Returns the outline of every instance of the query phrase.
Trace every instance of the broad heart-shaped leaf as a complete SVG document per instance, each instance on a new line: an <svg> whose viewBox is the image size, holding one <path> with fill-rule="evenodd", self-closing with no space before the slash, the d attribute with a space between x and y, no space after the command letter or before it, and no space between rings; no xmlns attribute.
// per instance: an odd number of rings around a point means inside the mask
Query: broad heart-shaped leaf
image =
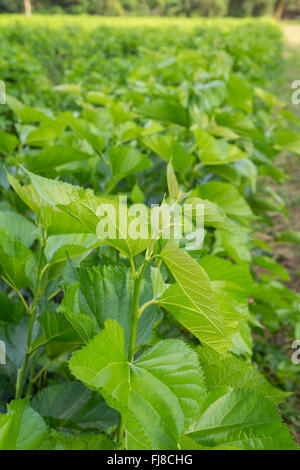
<svg viewBox="0 0 300 470"><path fill-rule="evenodd" d="M295 133L290 129L281 129L283 130L276 131L275 143L277 148L281 150L286 150L291 152L299 156L300 156L300 135L299 133Z"/></svg>
<svg viewBox="0 0 300 470"><path fill-rule="evenodd" d="M185 127L189 126L189 115L188 110L177 103L173 102L169 102L161 99L155 101L141 105L136 111L143 116L160 121L178 124Z"/></svg>
<svg viewBox="0 0 300 470"><path fill-rule="evenodd" d="M116 147L113 147L109 149L108 153L111 164L112 172L112 177L109 181L107 187L110 190L123 178L127 177L128 175L137 173L150 167L151 163L146 156L130 146L120 146Z"/></svg>
<svg viewBox="0 0 300 470"><path fill-rule="evenodd" d="M208 132L201 129L198 129L195 134L196 136L196 141L199 149L199 153L202 165L218 165L235 161L240 160L247 157L247 154L240 149L235 145L228 144L225 140L221 139L217 139L208 133Z"/></svg>
<svg viewBox="0 0 300 470"><path fill-rule="evenodd" d="M144 353L133 363L129 363L127 358L124 333L119 323L111 320L106 320L105 327L88 345L78 352L74 353L70 361L71 372L80 380L91 389L100 391L109 405L121 412L124 420L126 433L126 448L131 449L143 450L148 449L176 449L180 438L185 428L189 425L197 414L204 396L204 388L203 377L194 352L183 342L176 340L161 341Z"/></svg>
<svg viewBox="0 0 300 470"><path fill-rule="evenodd" d="M194 156L189 153L176 141L174 137L170 135L164 136L147 136L142 139L142 144L149 148L156 154L168 162L172 159L172 164L175 170L179 172L183 172L189 168L192 164L194 160Z"/></svg>
<svg viewBox="0 0 300 470"><path fill-rule="evenodd" d="M203 267L211 282L211 285L219 305L219 307L223 314L224 321L228 334L231 338L239 331L240 323L249 319L248 303L248 299L253 282L248 270L243 266L238 266L233 264L228 260L212 256L205 256L199 260L199 264Z"/></svg>
<svg viewBox="0 0 300 470"><path fill-rule="evenodd" d="M203 205L204 209L204 225L212 227L233 233L238 233L236 232L241 231L241 227L227 216L225 212L221 207L214 203L206 199L201 199L197 197L191 197L186 200L185 212L186 216L194 217L193 213L197 205ZM189 211L191 206L191 214Z"/></svg>
<svg viewBox="0 0 300 470"><path fill-rule="evenodd" d="M24 169L30 178L33 186L43 200L47 203L51 205L66 205L72 202L82 199L95 196L91 189L85 189L79 186L72 185L67 183L56 180L46 178L42 176L39 176L25 169Z"/></svg>
<svg viewBox="0 0 300 470"><path fill-rule="evenodd" d="M85 387L77 380L72 382L50 385L39 392L32 400L31 405L41 416L46 417L51 426L61 428L102 431L113 426L117 423L117 412L111 408L108 407L105 401L98 392L93 392Z"/></svg>
<svg viewBox="0 0 300 470"><path fill-rule="evenodd" d="M27 400L16 400L9 403L6 415L0 415L0 450L33 450L37 449L45 436L47 432L47 427L42 417L37 414L29 405Z"/></svg>
<svg viewBox="0 0 300 470"><path fill-rule="evenodd" d="M1 365L1 372L11 378L11 380L15 385L17 377L17 370L21 367L25 357L26 351L29 316L27 315L21 318L17 324L14 323L4 324L0 326L0 339L5 343L5 348L6 364ZM37 328L35 325L33 332L33 340L37 333Z"/></svg>
<svg viewBox="0 0 300 470"><path fill-rule="evenodd" d="M65 266L68 257L74 260L78 263L82 261L93 249L102 244L96 235L85 233L76 233L74 234L68 234L49 236L47 239L45 250L45 254L49 267L47 274L48 280L56 278L60 276Z"/></svg>
<svg viewBox="0 0 300 470"><path fill-rule="evenodd" d="M228 102L232 107L241 109L247 113L251 113L253 105L253 89L249 86L248 86L246 82L245 77L241 78L236 75L231 74L227 83L227 98Z"/></svg>
<svg viewBox="0 0 300 470"><path fill-rule="evenodd" d="M219 388L209 392L206 400L201 411L201 415L196 424L192 426L188 436L200 444L208 447L220 446L224 447L231 446L237 447L248 450L292 450L297 449L297 445L293 440L285 424L282 423L278 410L272 402L259 393L252 390L244 389L228 390L223 388Z"/></svg>
<svg viewBox="0 0 300 470"><path fill-rule="evenodd" d="M216 240L215 245L221 246L225 249L228 254L236 263L243 264L247 263L248 265L251 261L251 255L250 251L251 247L249 241L247 232L243 232L240 225L240 232L235 234L229 233L229 231L226 231L221 228L215 232Z"/></svg>
<svg viewBox="0 0 300 470"><path fill-rule="evenodd" d="M68 319L66 315L60 310L54 311L45 311L38 317L38 321L43 330L45 339L47 342L47 351L50 357L55 357L67 351L71 351L83 344L86 344L84 340ZM87 335L93 336L94 332L93 330L87 332Z"/></svg>
<svg viewBox="0 0 300 470"><path fill-rule="evenodd" d="M257 370L253 364L237 357L233 354L228 353L224 358L206 346L198 346L197 351L204 371L207 388L210 389L227 386L234 388L244 388L253 390L261 393L268 398L274 403L279 403L285 400L285 399L289 394L276 388Z"/></svg>
<svg viewBox="0 0 300 470"><path fill-rule="evenodd" d="M0 274L11 284L19 289L30 284L29 278L26 269L27 264L32 260L32 253L28 248L24 246L20 239L12 235L9 230L0 227Z"/></svg>
<svg viewBox="0 0 300 470"><path fill-rule="evenodd" d="M0 130L0 153L3 153L9 155L12 153L18 144L18 138L12 134L6 133L1 129Z"/></svg>
<svg viewBox="0 0 300 470"><path fill-rule="evenodd" d="M35 229L35 225L30 221L20 214L14 212L6 211L0 211L0 228L8 229L11 233L15 237L19 238L26 247L30 247L33 243L35 239L35 235L34 233Z"/></svg>
<svg viewBox="0 0 300 470"><path fill-rule="evenodd" d="M226 332L226 327L222 313L219 308L207 276L201 267L185 252L170 243L168 243L162 251L160 256L171 272L177 282L169 287L163 294L159 301L159 305L171 313L181 324L195 335L199 340L223 355L229 349L229 339Z"/></svg>
<svg viewBox="0 0 300 470"><path fill-rule="evenodd" d="M253 265L259 266L269 271L272 276L272 277L285 281L289 281L290 279L289 273L287 271L284 267L278 263L272 258L268 256L257 256L252 259Z"/></svg>
<svg viewBox="0 0 300 470"><path fill-rule="evenodd" d="M232 216L238 219L244 219L247 221L253 219L253 214L249 206L245 200L239 192L236 187L230 184L216 181L211 181L211 182L204 184L198 186L193 192L192 196L197 196L203 199L207 199L221 207L229 216Z"/></svg>
<svg viewBox="0 0 300 470"><path fill-rule="evenodd" d="M25 309L21 301L15 302L13 300L9 298L7 293L3 291L0 291L0 303L1 307L0 316L0 322L14 323L18 323Z"/></svg>
<svg viewBox="0 0 300 470"><path fill-rule="evenodd" d="M80 324L86 329L86 323L88 319L95 320L98 329L102 328L104 323L107 318L118 321L121 325L124 331L127 348L128 347L132 316L134 285L131 270L125 267L119 266L100 266L90 268L82 267L76 268L73 272L73 277L68 279L65 286L65 297L61 305L64 313L77 332L81 332ZM146 344L151 338L153 327L159 318L159 314L155 305L151 305L147 310L139 319L138 323L136 345L138 346ZM145 279L141 282L140 297L140 303L141 305L153 298L151 286L149 282ZM87 335L78 334L85 340Z"/></svg>
<svg viewBox="0 0 300 470"><path fill-rule="evenodd" d="M63 133L66 126L64 122L59 115L56 119L48 119L37 128L33 128L33 130L27 135L26 140L26 144L31 146L38 147L42 146L52 141L56 138L62 136Z"/></svg>
<svg viewBox="0 0 300 470"><path fill-rule="evenodd" d="M51 146L47 146L40 152L36 155L26 155L25 160L27 169L33 172L38 173L42 173L50 171L55 169L55 168L59 169L59 167L68 163L83 161L90 159L93 155L83 152L73 147L64 145L55 145Z"/></svg>
<svg viewBox="0 0 300 470"><path fill-rule="evenodd" d="M239 356L243 356L250 360L252 356L253 352L253 342L251 330L249 326L248 321L240 321L238 327L238 331L235 332L231 338L232 344L229 351Z"/></svg>
<svg viewBox="0 0 300 470"><path fill-rule="evenodd" d="M48 235L83 233L96 233L96 229L99 219L95 214L100 204L106 202L111 204L111 199L95 197L92 190L83 188L58 181L49 179L28 172L33 178L35 184L21 185L17 179L8 173L7 178L9 182L22 200L37 214L39 221L47 231Z"/></svg>
<svg viewBox="0 0 300 470"><path fill-rule="evenodd" d="M209 113L215 108L219 108L225 100L226 96L226 86L224 80L214 80L207 83L197 83L194 87L195 91L196 91L200 109L204 111Z"/></svg>
<svg viewBox="0 0 300 470"><path fill-rule="evenodd" d="M211 281L221 280L236 284L245 291L246 294L248 295L253 285L253 280L251 276L247 267L234 264L226 259L215 256L204 256L199 260L199 264L200 264L207 274Z"/></svg>
<svg viewBox="0 0 300 470"><path fill-rule="evenodd" d="M81 119L76 118L70 113L65 113L63 117L65 121L73 130L79 138L87 141L95 151L101 154L102 149L105 143L105 139L100 135L96 134L91 128L90 124L86 121Z"/></svg>

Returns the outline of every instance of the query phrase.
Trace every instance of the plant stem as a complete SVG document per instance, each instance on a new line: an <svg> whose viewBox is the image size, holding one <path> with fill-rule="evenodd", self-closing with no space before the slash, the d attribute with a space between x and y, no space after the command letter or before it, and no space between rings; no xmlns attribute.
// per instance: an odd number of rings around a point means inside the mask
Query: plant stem
<svg viewBox="0 0 300 470"><path fill-rule="evenodd" d="M37 280L35 288L34 296L32 304L30 308L30 318L28 331L27 338L27 343L25 359L21 368L18 372L18 375L16 387L16 399L22 398L24 383L26 378L28 366L29 361L31 353L31 347L33 328L34 330L36 308L39 296L42 277L42 270L45 242L44 233L43 235L43 240L41 245L39 261L37 273Z"/></svg>
<svg viewBox="0 0 300 470"><path fill-rule="evenodd" d="M138 318L140 318L144 311L145 310L152 305L156 304L157 302L157 300L153 299L148 301L140 307L138 313Z"/></svg>
<svg viewBox="0 0 300 470"><path fill-rule="evenodd" d="M130 339L129 343L128 356L128 360L130 363L132 362L134 357L136 337L138 320L139 304L139 299L140 287L142 279L142 275L138 275L134 282L134 288L133 307L131 325Z"/></svg>
<svg viewBox="0 0 300 470"><path fill-rule="evenodd" d="M130 260L134 282L133 310L132 311L131 327L129 343L128 356L128 362L132 363L134 358L136 339L137 329L139 314L139 305L140 289L143 276L147 266L151 260L151 258L145 260L145 261L138 272L136 272L134 262L132 258ZM118 443L122 442L124 434L124 420L120 412L119 416L119 420L116 432L116 438Z"/></svg>

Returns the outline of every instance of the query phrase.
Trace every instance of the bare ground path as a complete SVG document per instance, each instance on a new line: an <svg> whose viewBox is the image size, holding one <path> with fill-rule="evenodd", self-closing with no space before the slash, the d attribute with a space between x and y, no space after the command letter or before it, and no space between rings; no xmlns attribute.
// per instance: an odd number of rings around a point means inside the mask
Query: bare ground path
<svg viewBox="0 0 300 470"><path fill-rule="evenodd" d="M300 48L300 25L298 24L296 25L284 25L283 30L285 39L287 43L291 46L299 46ZM300 55L300 50L299 53Z"/></svg>
<svg viewBox="0 0 300 470"><path fill-rule="evenodd" d="M294 230L300 232L300 157L294 156L290 154L283 154L277 162L278 166L287 173L290 177L283 185L278 185L271 183L274 189L285 201L289 214L289 219L281 215L276 215L273 219L274 226L269 229L268 233L275 255L275 259L287 269L290 275L291 280L288 284L295 291L300 293L300 246L293 244L283 244L272 243L272 241L278 232ZM296 80L300 80L300 24L284 24L283 22L282 27L285 41L284 58L284 79L281 85L276 86L273 91L278 97L287 103L288 107L300 121L300 104L296 105L292 103L291 95L293 91L291 87L292 83ZM300 446L300 388L295 379L293 391L295 395L292 395L282 407L282 410L285 421L289 423L292 431ZM277 335L274 340L279 346L281 350L288 350L291 341L295 339L292 332L292 337L288 334Z"/></svg>

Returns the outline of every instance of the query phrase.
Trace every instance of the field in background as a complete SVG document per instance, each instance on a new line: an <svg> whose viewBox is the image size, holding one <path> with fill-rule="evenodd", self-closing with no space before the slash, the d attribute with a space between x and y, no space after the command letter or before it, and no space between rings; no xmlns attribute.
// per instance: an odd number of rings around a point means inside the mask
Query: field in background
<svg viewBox="0 0 300 470"><path fill-rule="evenodd" d="M72 111L97 127L111 145L122 142L122 133L130 132L127 121L138 119L131 108L140 106L145 96L183 103L192 110L196 125L214 130L216 116L225 108L242 109L245 116L251 115L244 128L235 122L228 139L238 140L244 150L251 153L256 135L251 124L267 129L264 144L271 133L270 147L258 144L259 150L252 155L258 168L268 166L277 153L273 121L283 123L276 98L285 101L299 119L300 107L290 105L291 82L300 78L299 33L295 26L284 25L285 45L275 22L264 19L212 19L125 18L72 17L64 16L35 16L28 18L16 15L1 15L0 20L0 79L6 82L8 94L29 106L43 109L55 116L61 112ZM258 187L263 191L266 181L285 200L290 217L286 218L286 208L280 204L270 218L256 204L249 187L254 186L248 171L241 175L226 173L226 168L235 168L233 164L202 167L194 176L197 185L219 179L236 185L264 224L260 236L267 245L252 246L256 257L269 256L268 243L274 251L276 260L287 268L292 280L283 283L299 293L299 245L274 243L278 232L291 230L300 231L300 187L300 158L283 151L275 165L291 177L288 181L284 176L279 186L271 171L265 179L259 177ZM293 321L282 325L275 306L271 316L268 310L265 317L260 311L265 296L263 291L252 311L266 327L263 332L252 317L254 336L254 360L272 383L295 394L282 407L284 420L291 425L295 436L300 442L299 371L291 365L289 348L295 334ZM32 129L31 115L15 118L19 106L13 102L12 110L0 108L0 127L8 132L19 134L22 141L20 154L14 155L8 162L12 168L18 161L34 163L29 153L38 154L34 145L23 153L22 144L26 149L26 138ZM77 168L76 164L61 170L64 179L72 183L91 186L98 192L104 187L97 183L105 174L103 168ZM153 173L136 180L150 202L153 194L156 202L163 197L165 181L162 175L164 170L160 162ZM186 131L173 125L165 131L182 142L190 153L195 152L195 144ZM272 91L276 99L264 94L252 116L247 97L250 89L258 88ZM228 104L222 81L227 81L232 72L242 78L241 88L233 88ZM3 183L1 209L8 203L20 210L17 202ZM63 144L78 146L77 135L70 131L61 137ZM241 356L249 354L247 348L251 348L251 335L240 339ZM135 175L133 173L118 190L128 192ZM42 145L53 144L53 139L46 137ZM111 142L112 126L118 131ZM209 254L212 242L210 238L206 249ZM50 178L59 175L58 170L51 173ZM110 108L111 117L106 114L106 106ZM263 287L270 280L262 278ZM250 265L255 275L257 267ZM143 154L150 151L142 146ZM0 171L0 184L4 177ZM291 123L284 123L288 129Z"/></svg>

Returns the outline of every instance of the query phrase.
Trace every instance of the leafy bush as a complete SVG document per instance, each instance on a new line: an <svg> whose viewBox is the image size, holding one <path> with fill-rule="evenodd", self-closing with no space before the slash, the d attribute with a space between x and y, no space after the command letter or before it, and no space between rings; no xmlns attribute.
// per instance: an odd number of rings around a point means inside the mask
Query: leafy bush
<svg viewBox="0 0 300 470"><path fill-rule="evenodd" d="M2 58L1 73L7 84L7 105L1 108L0 152L1 156L0 249L1 289L0 338L6 345L6 364L0 367L0 449L294 449L298 448L277 409L289 394L283 387L275 387L259 370L253 359L252 329L260 337L264 327L276 332L283 323L299 331L299 296L287 288L288 272L273 259L271 247L257 235L261 226L272 223L271 214L287 213L285 205L265 178L281 181L287 176L273 165L282 150L300 155L299 124L282 102L264 88L268 79L280 71L281 38L277 28L270 23L182 21L141 21L78 20L74 23L58 17L51 27L38 17L24 25L2 18L1 49L11 51ZM204 207L204 243L193 247L191 237L175 238L176 228L187 220L193 237L200 235L195 217L197 205ZM145 217L152 203L171 211L172 219L166 223L162 217L151 238L152 220L146 225ZM124 227L124 223L145 235L138 240ZM189 209L179 220L174 218L183 205ZM114 235L103 236L107 226L113 227ZM282 235L297 244L299 236Z"/></svg>

